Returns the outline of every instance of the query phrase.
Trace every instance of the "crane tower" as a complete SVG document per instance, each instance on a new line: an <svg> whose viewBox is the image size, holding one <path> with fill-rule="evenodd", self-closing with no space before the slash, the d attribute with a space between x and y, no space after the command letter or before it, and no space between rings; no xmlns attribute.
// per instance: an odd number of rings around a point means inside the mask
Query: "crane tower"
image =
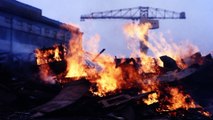
<svg viewBox="0 0 213 120"><path fill-rule="evenodd" d="M151 24L151 28L149 29L155 29L159 28L159 19L185 19L185 12L178 12L162 9L158 8L146 7L138 6L140 7L131 8L119 9L115 10L111 10L99 12L93 12L89 14L85 15L83 15L80 17L81 21L83 21L87 19L124 19L128 20L139 21L139 24L149 23ZM146 53L147 53L148 49L148 48L141 40L140 43L140 51ZM148 35L146 35L145 38L148 42Z"/></svg>

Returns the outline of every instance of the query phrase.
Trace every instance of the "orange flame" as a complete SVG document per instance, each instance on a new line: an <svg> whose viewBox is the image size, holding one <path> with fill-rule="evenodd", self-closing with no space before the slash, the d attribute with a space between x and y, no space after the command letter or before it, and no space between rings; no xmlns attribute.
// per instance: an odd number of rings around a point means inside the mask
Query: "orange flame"
<svg viewBox="0 0 213 120"><path fill-rule="evenodd" d="M163 34L157 35L156 33L152 32L149 33L149 42L147 37L148 35L148 31L151 26L151 24L147 23L138 25L130 23L124 26L124 32L128 39L127 38L129 45L133 46L132 49L134 54L140 55L140 52L138 46L140 40L144 45L148 47L151 52L153 53L156 58L158 58L163 55L166 55L174 59L177 63L180 68L186 68L187 66L182 62L182 58L188 57L197 51L198 51L198 48L194 45L190 43L188 42L190 41L185 41L181 43L178 44L171 40L172 41L167 41ZM162 66L162 63L159 63L160 61L159 59L158 63L158 64ZM138 42L138 43L134 43L137 42Z"/></svg>
<svg viewBox="0 0 213 120"><path fill-rule="evenodd" d="M53 84L57 81L55 81L55 76L52 72L48 64L48 63L56 61L62 61L62 58L61 57L65 55L65 50L66 52L64 45L63 47L63 51L61 51L60 52L59 47L58 45L54 45L52 48L46 49L37 49L35 50L36 62L38 66L39 64L39 68L40 72L39 70L40 77L44 82Z"/></svg>
<svg viewBox="0 0 213 120"><path fill-rule="evenodd" d="M123 81L121 80L122 78L121 69L119 68L115 68L115 64L112 57L108 55L102 55L102 56L97 58L96 61L103 69L101 72L100 70L99 77L95 82L98 90L96 91L91 91L96 95L100 96L104 96L108 93L111 92L115 92L119 87L119 81Z"/></svg>
<svg viewBox="0 0 213 120"><path fill-rule="evenodd" d="M212 115L210 112L201 110L202 111L198 111L205 116L209 117L213 116Z"/></svg>
<svg viewBox="0 0 213 120"><path fill-rule="evenodd" d="M154 103L157 103L158 101L158 94L156 93L151 93L153 94L149 94L147 99L143 99L143 102L148 105L150 105Z"/></svg>
<svg viewBox="0 0 213 120"><path fill-rule="evenodd" d="M53 48L47 49L48 50L37 49L35 50L35 54L37 65L45 64L56 61L61 61L62 59L60 55L61 54L59 50L59 46L58 45L54 45Z"/></svg>
<svg viewBox="0 0 213 120"><path fill-rule="evenodd" d="M144 93L152 91L156 91L156 93L150 94L147 99L143 99L143 102L149 105L157 102L164 103L168 103L170 104L162 105L161 111L174 110L181 108L187 109L192 108L201 107L196 104L188 94L185 94L177 88L167 87L170 96L171 97L167 96L161 100L159 84L161 84L157 80L158 75L160 74L159 65L161 65L159 59L154 59L146 54L146 52L141 52L138 47L139 47L139 40L146 45L153 53L155 57L159 57L162 55L167 55L171 57L176 61L180 68L188 67L180 61L185 57L190 55L198 49L190 44L184 44L181 46L177 44L172 41L168 42L162 33L158 36L154 34L151 34L150 39L151 41L148 42L147 37L149 28L152 27L147 23L145 24L136 25L134 24L126 24L124 27L124 31L129 38L130 36L129 44L128 48L132 50L131 57L141 57L141 62L139 68L135 68L134 63L135 62L126 64L124 63L116 67L113 57L109 55L103 54L94 60L90 59L93 62L97 63L102 69L99 71L97 76L92 76L90 82L96 85L96 89L90 88L90 91L95 95L101 96L105 96L111 93L116 93L123 89L136 88L140 88L140 92ZM69 43L69 48L67 56L65 58L67 62L67 72L65 77L74 77L77 79L80 77L85 76L87 77L96 74L90 74L92 70L87 68L89 67L85 65L85 53L90 53L84 51L82 47L82 34L78 34L73 36ZM59 61L61 60L59 50L57 47L54 51L50 51L44 52L36 50L36 57L41 59L37 59L38 66L52 61L48 59L48 54L54 54L54 60ZM99 42L100 38L97 34L96 36L91 39L86 45L92 48L88 48L93 54L89 57L94 57L98 50L98 46L95 44ZM50 68L47 66L41 66L41 75L44 79L48 77L51 73L49 72ZM189 48L185 51L183 51L183 47ZM203 114L208 114L204 112ZM183 45L189 46L187 47Z"/></svg>
<svg viewBox="0 0 213 120"><path fill-rule="evenodd" d="M190 108L200 108L200 106L195 103L193 99L192 99L190 95L186 94L185 94L177 88L173 87L168 87L167 90L169 90L169 95L172 95L169 97L170 96L166 96L164 100L168 102L169 104L165 106L165 110L167 111L167 110L171 111L181 108L188 110Z"/></svg>
<svg viewBox="0 0 213 120"><path fill-rule="evenodd" d="M66 59L67 63L67 72L66 77L73 77L78 78L83 76L87 76L87 74L85 70L84 59L83 60L84 52L82 46L82 35L77 35L72 37L74 38L70 40L69 45L69 49L68 54Z"/></svg>

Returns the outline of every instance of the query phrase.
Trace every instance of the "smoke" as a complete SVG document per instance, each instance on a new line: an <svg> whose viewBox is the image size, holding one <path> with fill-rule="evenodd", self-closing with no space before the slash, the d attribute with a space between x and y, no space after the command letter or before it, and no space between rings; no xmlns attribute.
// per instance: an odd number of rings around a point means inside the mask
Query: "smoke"
<svg viewBox="0 0 213 120"><path fill-rule="evenodd" d="M85 50L91 53L96 53L94 54L98 53L99 45L99 41L100 43L101 37L97 34L89 38L89 40L85 40L84 38L83 42L83 46Z"/></svg>
<svg viewBox="0 0 213 120"><path fill-rule="evenodd" d="M148 47L149 51L153 56L158 58L159 57L163 55L167 55L173 58L184 58L189 56L198 51L198 47L190 42L189 40L182 40L178 42L175 42L171 36L172 35L161 32L157 32L151 31L153 32L148 32L149 28L150 28L150 24L146 23L147 24L141 24L139 25L131 23L128 23L124 25L123 29L124 33L126 36L126 40L128 43L127 49L128 47L134 54L139 55L140 55L140 52L138 46L138 44L141 40L143 44Z"/></svg>

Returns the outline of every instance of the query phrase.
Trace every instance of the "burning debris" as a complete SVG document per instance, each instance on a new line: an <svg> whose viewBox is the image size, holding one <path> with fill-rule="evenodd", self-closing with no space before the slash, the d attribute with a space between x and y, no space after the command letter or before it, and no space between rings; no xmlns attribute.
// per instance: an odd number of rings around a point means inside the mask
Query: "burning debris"
<svg viewBox="0 0 213 120"><path fill-rule="evenodd" d="M193 84L188 82L188 80L194 80L193 76L199 75L201 73L206 69L211 68L210 75L212 72L212 66L213 60L211 55L203 56L199 53L191 54L198 49L191 44L189 49L184 52L182 50L179 46L174 43L169 43L164 39L156 40L152 43L144 40L144 36L148 33L146 31L150 26L145 24L140 26L126 25L125 30L131 39L139 39L148 46L153 53L156 53L154 58L146 54L136 50L137 47L131 41L130 48L133 50L131 58L119 58L106 54L101 54L106 50L104 49L96 54L85 51L82 47L82 40L81 36L76 36L70 41L69 46L60 45L56 45L51 48L41 49L36 49L35 54L39 75L40 76L35 78L43 81L36 84L40 85L45 85L53 89L57 88L56 93L43 101L39 102L35 101L27 105L25 109L17 110L15 111L25 111L22 113L15 113L5 116L9 119L42 119L62 116L66 118L75 119L117 119L121 120L125 119L129 120L136 119L171 119L175 118L186 119L211 119L211 114L204 109L196 100L200 99L195 97L196 94L189 95L194 92L189 90L186 85ZM29 88L23 87L17 90L23 90L17 95L27 95L32 97L24 100L37 99L36 96L25 93ZM38 94L36 88L31 90ZM45 99L41 97L37 97L39 99ZM179 49L182 52L178 53Z"/></svg>
<svg viewBox="0 0 213 120"><path fill-rule="evenodd" d="M46 48L40 49L36 49L35 52L36 61L37 65L47 64L48 63L58 61L62 61L64 58L66 51L66 49L64 45L55 45L51 48Z"/></svg>

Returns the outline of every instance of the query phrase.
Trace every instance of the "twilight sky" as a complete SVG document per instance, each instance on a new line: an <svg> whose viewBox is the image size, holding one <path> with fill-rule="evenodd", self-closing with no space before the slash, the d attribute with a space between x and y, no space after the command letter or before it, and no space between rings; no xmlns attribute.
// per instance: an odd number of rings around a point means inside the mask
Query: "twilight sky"
<svg viewBox="0 0 213 120"><path fill-rule="evenodd" d="M124 8L128 8L142 6L146 6L165 9L179 12L186 11L186 20L160 20L160 29L151 31L151 32L162 33L177 42L184 40L187 40L199 47L200 50L204 55L213 51L213 31L212 33L213 25L212 21L213 17L213 0L74 0L17 0L19 1L33 6L42 9L42 15L62 22L69 23L79 26L81 31L84 32L84 39L86 40L93 36L97 34L100 35L101 40L99 49L106 48L106 52L107 52L113 55L129 55L129 52L126 47L125 37L122 29L123 25L127 22L132 22L127 20L87 20L83 22L80 21L80 16L83 14L88 14L94 12Z"/></svg>

